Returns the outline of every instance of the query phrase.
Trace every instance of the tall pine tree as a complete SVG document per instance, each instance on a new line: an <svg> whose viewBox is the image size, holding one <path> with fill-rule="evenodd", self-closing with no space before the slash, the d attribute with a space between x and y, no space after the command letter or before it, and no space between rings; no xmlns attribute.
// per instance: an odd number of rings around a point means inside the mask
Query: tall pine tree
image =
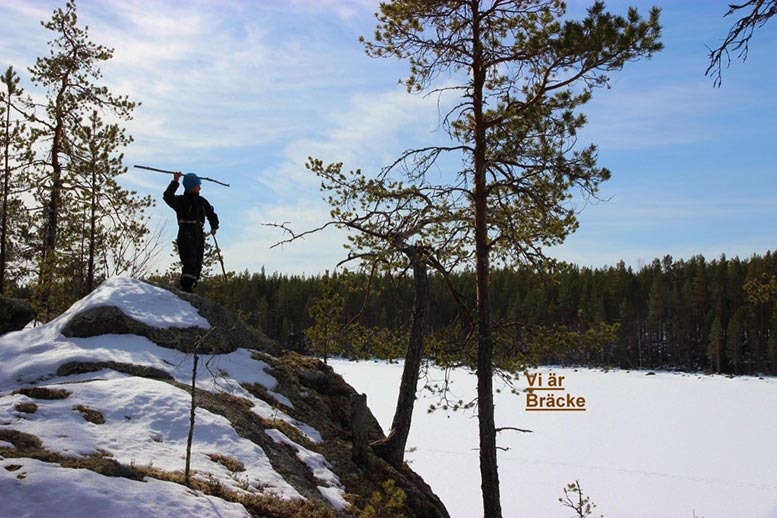
<svg viewBox="0 0 777 518"><path fill-rule="evenodd" d="M606 12L603 3L595 2L582 22L565 19L565 3L555 0L529 2L514 0L395 0L381 4L374 40L365 44L368 54L377 57L397 57L409 61L411 71L405 83L410 92L454 92L458 97L442 123L455 145L407 152L399 162L416 161L416 178L422 179L439 155L453 151L465 164L454 183L468 203L469 240L460 244L472 252L472 262L476 275L477 379L480 467L485 517L501 517L493 402L494 346L490 284L492 259L511 263L542 258L542 247L561 242L577 225L574 211L569 205L569 188L578 187L585 193L595 196L600 182L609 178L608 170L597 167L595 146L574 151L577 131L585 123L585 117L575 111L588 101L594 88L608 85L607 73L660 49L657 8L645 22L633 8L625 18ZM441 74L451 81L438 88L434 85Z"/></svg>
<svg viewBox="0 0 777 518"><path fill-rule="evenodd" d="M26 123L22 109L25 104L24 92L19 86L20 77L10 65L0 79L4 88L0 91L0 144L2 148L2 172L0 212L0 295L8 292L9 281L19 281L25 277L25 271L22 265L22 234L29 224L29 216L24 206L21 196L27 185L23 171L29 160L29 154L25 143Z"/></svg>
<svg viewBox="0 0 777 518"><path fill-rule="evenodd" d="M48 55L38 58L30 70L32 84L46 92L43 104L30 106L28 115L33 125L32 138L40 151L35 172L36 198L43 208L39 223L39 272L37 300L42 310L42 318L46 319L68 302L64 299L79 297L82 284L71 275L74 265L73 251L83 241L77 231L92 231L89 225L83 226L84 193L88 190L83 181L84 160L79 154L83 147L84 128L90 125L90 115L96 110L119 121L129 120L136 104L124 96L115 96L101 83L101 65L112 57L114 50L92 42L89 37L88 28L79 26L75 0L69 0L64 9L56 9L48 22L42 22L42 26L54 34ZM116 145L122 145L123 134L118 132L113 135L116 141L108 145L110 154Z"/></svg>

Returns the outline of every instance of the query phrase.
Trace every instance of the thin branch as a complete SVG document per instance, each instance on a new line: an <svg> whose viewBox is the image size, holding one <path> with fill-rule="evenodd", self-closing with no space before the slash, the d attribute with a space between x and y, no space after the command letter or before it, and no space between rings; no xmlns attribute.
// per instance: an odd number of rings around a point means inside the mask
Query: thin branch
<svg viewBox="0 0 777 518"><path fill-rule="evenodd" d="M729 9L724 16L724 18L744 9L752 8L749 13L736 21L730 29L728 34L719 47L713 50L708 47L710 62L705 72L705 76L713 76L713 87L720 87L722 83L722 71L724 59L727 69L731 64L730 51L737 52L737 57L746 62L749 51L749 44L755 29L764 26L769 19L777 13L777 0L750 0L742 4L729 4Z"/></svg>
<svg viewBox="0 0 777 518"><path fill-rule="evenodd" d="M517 428L515 427L501 427L495 429L496 433L499 433L503 431L515 431L525 433L534 433L534 431L533 430Z"/></svg>

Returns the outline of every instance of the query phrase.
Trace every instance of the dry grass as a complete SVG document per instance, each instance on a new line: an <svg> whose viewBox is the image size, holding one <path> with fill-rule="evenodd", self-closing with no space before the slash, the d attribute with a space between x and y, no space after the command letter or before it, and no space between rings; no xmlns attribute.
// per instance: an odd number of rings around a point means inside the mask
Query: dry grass
<svg viewBox="0 0 777 518"><path fill-rule="evenodd" d="M337 518L337 515L333 508L319 501L313 500L284 500L277 497L258 495L248 495L238 499L237 502L242 504L253 517L282 518Z"/></svg>
<svg viewBox="0 0 777 518"><path fill-rule="evenodd" d="M90 408L83 405L76 405L71 408L76 411L80 412L86 421L96 424L103 424L106 422L104 416L98 411Z"/></svg>
<svg viewBox="0 0 777 518"><path fill-rule="evenodd" d="M13 444L16 450L23 451L42 449L42 441L37 436L11 429L0 429L0 440Z"/></svg>
<svg viewBox="0 0 777 518"><path fill-rule="evenodd" d="M279 403L274 398L267 393L267 389L262 385L257 383L241 383L241 386L244 388L255 397L264 401L271 405Z"/></svg>
<svg viewBox="0 0 777 518"><path fill-rule="evenodd" d="M46 387L27 387L25 388L17 389L11 394L21 394L34 399L47 400L58 400L65 399L71 395L69 391L62 389L54 389Z"/></svg>
<svg viewBox="0 0 777 518"><path fill-rule="evenodd" d="M211 460L220 464L230 471L233 472L242 472L246 471L245 465L239 460L222 454L215 453L211 454L208 454L208 456Z"/></svg>
<svg viewBox="0 0 777 518"><path fill-rule="evenodd" d="M236 396L223 392L219 392L218 395L219 398L224 400L225 404L231 405L244 411L251 412L254 405L252 402L244 398ZM176 384L174 386L185 387L185 390L190 390L189 387L185 385Z"/></svg>
<svg viewBox="0 0 777 518"><path fill-rule="evenodd" d="M143 475L136 469L131 466L123 465L99 452L88 456L79 458L64 457L60 458L58 462L61 466L66 468L85 469L110 477L118 477L141 481L143 480Z"/></svg>
<svg viewBox="0 0 777 518"><path fill-rule="evenodd" d="M14 406L15 410L19 412L32 414L38 410L38 405L31 402L25 403L19 403Z"/></svg>
<svg viewBox="0 0 777 518"><path fill-rule="evenodd" d="M71 362L61 365L56 372L58 376L67 376L99 371L105 369L109 369L135 376L153 379L168 380L173 380L172 375L158 368L133 364L110 361L104 362Z"/></svg>
<svg viewBox="0 0 777 518"><path fill-rule="evenodd" d="M76 468L87 469L106 476L130 478L136 480L142 480L142 475L132 468L122 465L110 458L106 452L99 451L91 455L83 457L69 457L45 449L42 442L37 436L15 430L4 429L0 431L0 440L12 443L15 448L0 448L0 455L9 458L31 458L45 462L54 463L66 468Z"/></svg>
<svg viewBox="0 0 777 518"><path fill-rule="evenodd" d="M322 502L313 500L285 500L275 496L239 492L229 488L209 475L205 480L196 477L191 479L191 488L207 495L243 505L253 518L337 518L337 513L330 507ZM133 468L144 476L184 485L184 474L180 471L170 472L147 466L137 466Z"/></svg>

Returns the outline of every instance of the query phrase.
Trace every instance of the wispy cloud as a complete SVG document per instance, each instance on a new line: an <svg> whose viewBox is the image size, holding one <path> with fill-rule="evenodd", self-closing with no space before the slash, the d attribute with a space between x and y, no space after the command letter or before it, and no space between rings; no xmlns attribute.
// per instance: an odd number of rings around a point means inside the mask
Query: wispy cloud
<svg viewBox="0 0 777 518"><path fill-rule="evenodd" d="M256 271L263 267L270 272L278 271L294 274L316 274L326 269L333 270L347 255L343 247L346 241L346 233L332 227L312 234L293 242L279 245L281 241L288 240L291 236L279 228L267 226L269 222L280 224L286 223L297 232L320 228L328 219L328 208L322 203L312 204L305 198L286 203L274 203L249 208L242 211L240 217L242 223L241 240L231 239L225 250L225 257L229 257L229 268L238 271L245 269Z"/></svg>
<svg viewBox="0 0 777 518"><path fill-rule="evenodd" d="M342 246L346 241L346 233L332 228L298 242L273 250L268 247L284 238L279 230L261 226L265 223L289 223L296 233L319 227L329 221L329 207L319 189L320 180L304 168L308 156L322 159L326 163L343 161L345 169L362 169L366 172L374 172L392 160L403 150L400 135L410 128L427 128L425 139L435 138L431 131L436 125L436 105L432 99L409 95L398 88L370 95L356 93L345 110L330 112L323 125L324 129L316 135L289 142L284 149L281 162L259 173L257 180L274 201L252 210L243 218L254 221L253 230L245 243L232 250L240 262L257 264L257 250L261 250L262 265L284 266L296 272L315 272L315 263L333 266L346 256Z"/></svg>
<svg viewBox="0 0 777 518"><path fill-rule="evenodd" d="M587 128L582 132L581 142L594 142L602 149L620 150L654 148L665 145L686 144L713 140L725 131L725 127L710 128L710 122L716 112L727 110L732 96L728 92L724 95L710 87L703 77L686 84L631 85L617 85L610 91L596 92L592 101L584 110L589 120Z"/></svg>
<svg viewBox="0 0 777 518"><path fill-rule="evenodd" d="M142 102L127 130L136 140L125 152L127 164L141 163L204 173L232 183L233 187L205 189L224 222L218 240L227 253L228 268L254 270L263 264L270 270L318 272L342 259L344 235L338 231L313 236L299 244L268 250L281 236L261 223L289 221L297 231L321 225L329 214L316 178L303 167L308 156L344 163L344 168L374 171L396 158L402 150L439 140L437 99L407 95L395 82L407 74L407 62L367 59L356 37L373 33L378 0L188 0L124 0L120 1L78 0L79 21L89 25L93 40L115 49L115 57L104 66L104 79L112 91ZM616 195L611 203L587 208L581 216L582 227L569 241L570 259L597 257L596 263L611 263L621 258L683 254L694 249L714 254L719 245L762 250L757 235L773 235L769 222L777 220L770 196L753 194L775 191L768 145L777 104L771 91L773 68L753 55L745 67L733 68L723 89L715 90L703 75L704 45L710 37L698 27L719 16L718 9L699 23L699 8L661 0L666 12L666 49L651 62L632 64L613 76L613 89L597 91L584 110L590 121L579 140L600 145L600 162L614 171L613 181L603 186L602 196ZM26 81L25 68L47 52L46 42L52 35L39 26L64 0L3 0L0 6L0 63L14 64ZM160 176L137 173L121 180L159 198L167 180ZM759 38L760 53L773 56L774 39ZM166 206L154 210L155 221L170 219ZM736 188L723 187L723 178L732 178ZM621 12L628 2L616 1L615 10Z"/></svg>
<svg viewBox="0 0 777 518"><path fill-rule="evenodd" d="M144 157L159 158L173 150L195 156L221 149L231 149L282 142L298 132L300 126L318 119L328 100L341 96L352 78L358 82L358 59L367 60L354 40L353 51L344 53L329 39L307 30L288 30L292 16L304 27L327 6L299 5L308 18L283 8L281 3L226 2L154 2L146 0L107 3L79 1L79 19L90 26L92 39L115 49L114 58L104 66L104 76L111 90L142 102L128 128L137 140L131 152ZM15 2L0 9L7 10L16 18L11 32L26 42L29 31L39 34L41 42L15 53L15 60L29 65L44 51L45 39L52 36L38 26L38 20L51 18L51 10L25 8L24 4ZM357 2L346 6L353 11L361 6ZM13 49L0 46L0 54ZM52 9L58 5L54 2L46 2Z"/></svg>

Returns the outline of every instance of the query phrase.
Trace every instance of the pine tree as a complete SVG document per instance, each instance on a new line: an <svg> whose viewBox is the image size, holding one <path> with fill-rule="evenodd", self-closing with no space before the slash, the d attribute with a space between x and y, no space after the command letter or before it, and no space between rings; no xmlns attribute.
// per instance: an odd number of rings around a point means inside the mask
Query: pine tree
<svg viewBox="0 0 777 518"><path fill-rule="evenodd" d="M646 353L646 366L653 368L653 363L654 353L662 349L664 345L667 313L666 309L667 301L667 296L666 289L663 282L663 277L659 269L655 274L651 285L647 303L648 311L647 318L653 329L653 338L650 342L652 346L648 347Z"/></svg>
<svg viewBox="0 0 777 518"><path fill-rule="evenodd" d="M725 341L720 315L718 311L716 311L712 324L710 333L708 339L707 356L711 370L721 373L722 351L724 347Z"/></svg>
<svg viewBox="0 0 777 518"><path fill-rule="evenodd" d="M733 316L729 321L726 330L726 347L725 351L729 362L735 374L739 374L742 359L743 339L743 309L738 309Z"/></svg>
<svg viewBox="0 0 777 518"><path fill-rule="evenodd" d="M636 339L637 331L638 327L634 308L628 297L624 296L619 306L619 310L618 323L620 324L618 340L621 352L617 356L619 357L618 366L622 368L630 366L632 362L633 350L637 348Z"/></svg>
<svg viewBox="0 0 777 518"><path fill-rule="evenodd" d="M140 260L149 230L146 224L145 210L153 205L152 197L138 197L136 192L123 189L116 181L117 176L126 172L119 149L129 144L132 139L116 124L107 124L102 120L97 111L93 111L77 130L71 162L71 166L74 173L73 188L78 206L74 209L82 214L81 231L72 229L80 235L80 250L73 253L82 284L81 297L94 290L98 262L102 263L104 276L130 272L136 274L145 261Z"/></svg>
<svg viewBox="0 0 777 518"><path fill-rule="evenodd" d="M26 276L22 266L20 235L29 224L29 217L24 208L20 194L25 188L26 181L21 172L29 160L24 141L26 125L22 110L24 104L23 91L19 86L20 79L14 68L10 65L0 79L5 88L0 93L0 142L2 146L2 171L0 217L0 295L7 293L9 281L16 281ZM16 268L11 268L13 262Z"/></svg>
<svg viewBox="0 0 777 518"><path fill-rule="evenodd" d="M421 185L405 185L402 180L391 176L395 171L392 167L386 168L374 178L369 178L359 170L343 173L341 162L325 166L321 160L311 158L306 166L321 179L322 191L327 192L331 221L320 228L297 235L291 234L293 240L331 225L355 232L349 238L349 256L344 262L355 259L361 261L362 267L372 272L381 271L390 274L411 269L414 294L403 372L393 421L386 440L374 446L376 453L398 469L403 464L405 447L410 429L423 351L429 302L428 266L432 265L445 276L454 268L460 256L457 248L447 248L451 234L456 235L456 229L447 224L456 218L454 209L445 203L445 198ZM325 297L314 306L318 316L326 316L326 307L333 308L335 301ZM318 319L312 338L325 343L322 334L332 325ZM437 257L444 257L448 264L444 265Z"/></svg>
<svg viewBox="0 0 777 518"><path fill-rule="evenodd" d="M746 281L743 287L746 298L750 304L753 315L752 323L753 341L752 359L758 371L763 371L767 354L770 316L772 312L772 308L777 300L777 275L759 271L763 266L763 261L757 261L754 257L751 262Z"/></svg>
<svg viewBox="0 0 777 518"><path fill-rule="evenodd" d="M114 96L107 87L97 84L101 77L101 64L112 58L113 50L94 43L89 38L88 27L79 27L75 1L69 0L64 9L56 9L48 22L42 22L42 26L54 34L54 38L49 42L50 52L47 56L38 58L30 70L32 84L46 91L45 103L31 106L28 113L34 126L32 136L38 149L43 149L37 162L39 166L35 183L41 188L36 194L39 201L45 208L41 228L39 278L40 297L45 308L44 318L50 316L52 309L52 297L58 288L54 286L56 271L67 273L58 251L79 241L75 236L62 234L63 221L69 218L69 223L75 227L73 211L79 211L79 204L75 198L77 174L73 164L78 135L92 110L109 113L118 120L129 120L136 104L124 96Z"/></svg>
<svg viewBox="0 0 777 518"><path fill-rule="evenodd" d="M722 83L722 69L725 61L727 67L730 63L730 52L736 52L739 59L746 60L749 50L749 43L754 33L755 29L764 26L777 12L777 0L746 0L740 3L728 3L729 8L724 16L746 13L734 22L720 47L710 50L709 55L710 62L704 75L714 76L714 86L719 87Z"/></svg>
<svg viewBox="0 0 777 518"><path fill-rule="evenodd" d="M320 296L313 298L309 313L314 323L305 332L306 337L310 340L311 350L315 355L323 357L324 364L332 354L336 354L342 351L343 331L344 326L342 320L344 305L344 299L334 288L328 272L323 278L322 292Z"/></svg>
<svg viewBox="0 0 777 518"><path fill-rule="evenodd" d="M426 173L441 154L457 153L465 165L455 183L469 209L467 241L461 245L471 250L477 290L476 302L478 405L480 466L485 516L501 517L493 402L494 347L490 282L492 260L512 263L542 259L542 247L558 243L577 226L575 212L568 207L569 189L574 186L593 196L610 172L597 166L595 146L572 152L578 130L586 121L576 110L588 101L594 88L607 85L609 72L619 70L626 63L660 50L658 10L652 10L649 22L642 20L635 9L630 9L626 18L607 13L602 2L595 2L582 22L565 19L565 5L560 1L459 0L455 1L397 0L381 3L374 41L365 43L368 54L377 57L396 57L410 61L410 76L404 81L409 91L457 92L453 110L447 113L442 124L455 145L409 151L397 163L413 162L416 181L430 181ZM442 74L456 83L435 89L434 82Z"/></svg>

